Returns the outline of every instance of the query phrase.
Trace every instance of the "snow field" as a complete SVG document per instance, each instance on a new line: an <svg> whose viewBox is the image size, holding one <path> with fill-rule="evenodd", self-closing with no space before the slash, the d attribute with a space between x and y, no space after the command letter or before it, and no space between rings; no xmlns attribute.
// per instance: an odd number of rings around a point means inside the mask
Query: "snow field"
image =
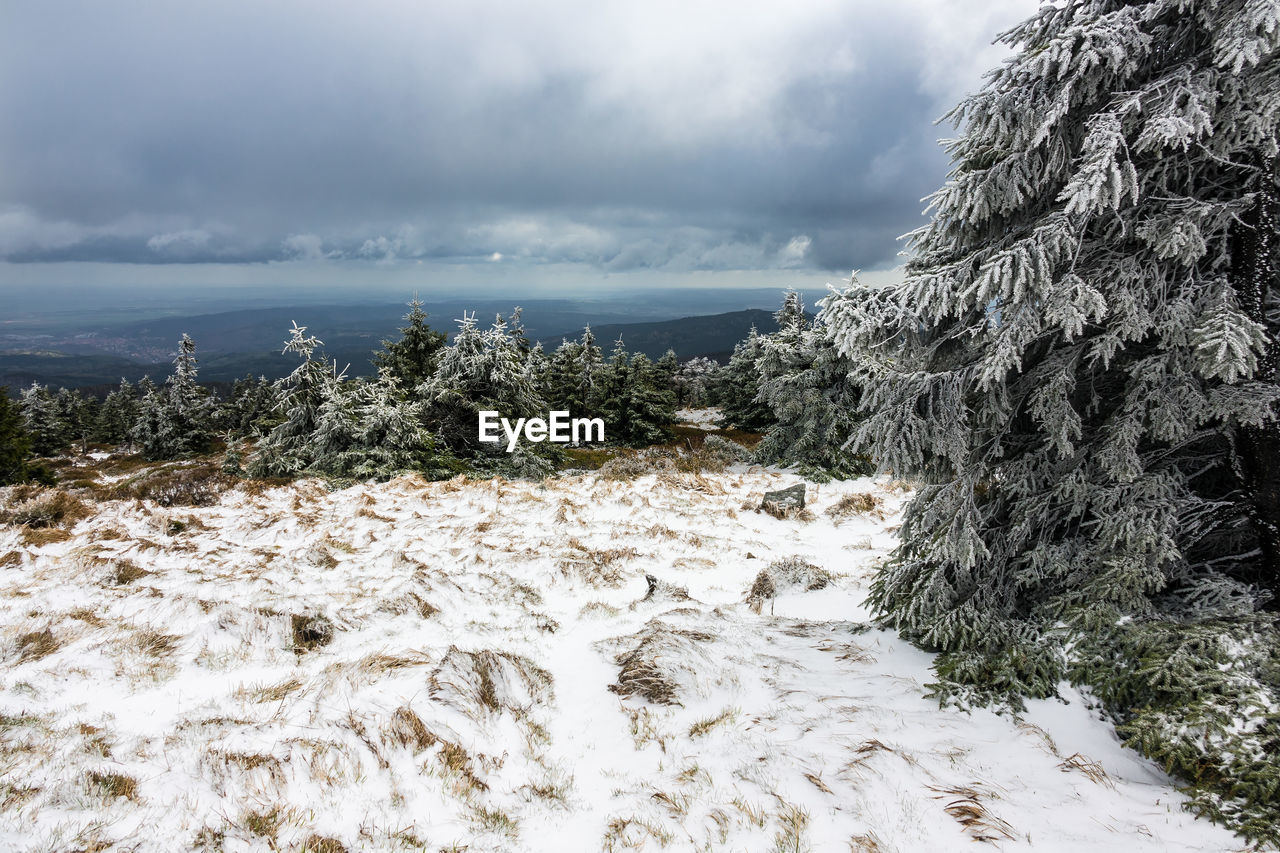
<svg viewBox="0 0 1280 853"><path fill-rule="evenodd" d="M810 513L784 520L754 511L764 491L795 482L786 472L741 464L716 475L662 473L624 482L586 474L539 482L394 480L330 493L315 480L254 494L234 490L210 508L165 509L135 501L106 502L65 541L24 545L20 529L0 528L0 848L20 850L106 849L591 851L602 850L948 850L985 840L1005 850L1224 850L1239 846L1232 835L1185 813L1166 776L1118 742L1069 689L1067 702L1036 702L1020 721L986 711L941 710L925 696L931 656L868 624L862 604L875 563L891 549L905 489L880 480L809 485ZM747 603L760 570L795 556L811 569L774 569L768 597Z"/></svg>

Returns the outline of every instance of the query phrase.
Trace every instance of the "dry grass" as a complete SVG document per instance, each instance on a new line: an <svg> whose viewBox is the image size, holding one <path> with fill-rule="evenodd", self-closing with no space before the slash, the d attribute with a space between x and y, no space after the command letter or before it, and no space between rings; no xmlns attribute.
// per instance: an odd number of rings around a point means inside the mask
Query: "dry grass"
<svg viewBox="0 0 1280 853"><path fill-rule="evenodd" d="M264 686L240 690L236 692L255 703L274 702L282 701L302 687L302 682L295 678L290 678L275 685Z"/></svg>
<svg viewBox="0 0 1280 853"><path fill-rule="evenodd" d="M700 656L697 644L713 642L717 637L709 632L678 628L658 620L652 620L638 635L639 643L629 651L618 654L614 659L620 667L617 683L609 685L609 690L623 697L640 696L655 704L680 705L678 695L680 686L675 677L678 668L694 666Z"/></svg>
<svg viewBox="0 0 1280 853"><path fill-rule="evenodd" d="M868 832L853 837L849 839L849 847L850 853L884 853L884 849L878 837L873 833Z"/></svg>
<svg viewBox="0 0 1280 853"><path fill-rule="evenodd" d="M333 838L312 834L303 839L300 853L348 853L348 848L339 841Z"/></svg>
<svg viewBox="0 0 1280 853"><path fill-rule="evenodd" d="M290 621L292 644L295 651L308 652L328 645L334 637L335 633L334 625L328 618L321 615L291 614Z"/></svg>
<svg viewBox="0 0 1280 853"><path fill-rule="evenodd" d="M523 714L535 703L551 699L552 676L527 658L513 653L486 649L470 653L452 645L430 678L432 698L457 705L469 713L474 709L489 712L511 711Z"/></svg>
<svg viewBox="0 0 1280 853"><path fill-rule="evenodd" d="M674 835L657 823L633 815L628 817L617 817L611 818L602 839L605 851L628 850L640 850L646 848L648 839L655 840L660 848L668 847L674 840Z"/></svg>
<svg viewBox="0 0 1280 853"><path fill-rule="evenodd" d="M817 518L812 511L806 507L784 507L774 503L766 503L757 508L775 518L785 521L794 520L804 522L812 522Z"/></svg>
<svg viewBox="0 0 1280 853"><path fill-rule="evenodd" d="M158 659L170 656L176 649L181 637L177 635L167 634L151 629L145 629L135 632L132 643L139 652L149 657Z"/></svg>
<svg viewBox="0 0 1280 853"><path fill-rule="evenodd" d="M837 521L843 520L851 516L866 515L879 520L884 520L883 501L880 497L870 493L854 493L843 496L834 504L824 511L824 515Z"/></svg>
<svg viewBox="0 0 1280 853"><path fill-rule="evenodd" d="M115 773L90 771L85 778L86 786L90 793L109 799L124 798L131 801L138 801L137 786L137 781L129 776Z"/></svg>
<svg viewBox="0 0 1280 853"><path fill-rule="evenodd" d="M209 461L191 465L155 465L144 469L136 476L112 486L106 494L111 499L151 500L163 507L182 506L210 506L216 504L224 493L241 482L238 478L225 474L215 462Z"/></svg>
<svg viewBox="0 0 1280 853"><path fill-rule="evenodd" d="M390 722L383 731L387 741L401 747L409 747L415 754L438 744L441 740L430 731L420 717L411 708L404 706L395 711Z"/></svg>
<svg viewBox="0 0 1280 853"><path fill-rule="evenodd" d="M805 839L805 835L810 821L809 813L805 809L786 803L777 815L779 828L774 838L774 853L801 853L810 849Z"/></svg>
<svg viewBox="0 0 1280 853"><path fill-rule="evenodd" d="M72 538L71 532L61 528L24 528L21 533L21 539L24 545L35 547L40 547L66 541Z"/></svg>
<svg viewBox="0 0 1280 853"><path fill-rule="evenodd" d="M1093 782L1114 788L1114 784L1103 766L1099 763L1079 753L1074 753L1063 760L1058 766L1064 772L1078 771L1082 773Z"/></svg>
<svg viewBox="0 0 1280 853"><path fill-rule="evenodd" d="M737 708L724 708L719 714L696 721L689 727L689 737L695 738L704 736L718 726L735 720L739 712Z"/></svg>
<svg viewBox="0 0 1280 853"><path fill-rule="evenodd" d="M624 580L623 568L620 563L637 558L639 554L635 548L621 548L591 549L575 538L570 538L568 542L570 549L560 563L560 572L567 577L577 576L590 585L598 587L603 586L618 587Z"/></svg>
<svg viewBox="0 0 1280 853"><path fill-rule="evenodd" d="M240 820L245 828L251 835L270 839L274 841L278 833L282 818L281 812L277 807L267 811L254 811L245 813Z"/></svg>
<svg viewBox="0 0 1280 853"><path fill-rule="evenodd" d="M127 585L143 577L153 574L152 572L142 569L130 560L123 558L115 558L110 561L111 568L107 576L107 580L111 585L120 586Z"/></svg>
<svg viewBox="0 0 1280 853"><path fill-rule="evenodd" d="M824 588L832 582L833 578L830 572L797 556L792 556L775 562L759 572L747 594L746 600L752 610L758 614L762 612L764 602L776 598L779 592L791 589L816 590Z"/></svg>
<svg viewBox="0 0 1280 853"><path fill-rule="evenodd" d="M24 633L17 637L17 647L19 654L19 662L37 661L57 651L61 645L50 628L46 627L42 630Z"/></svg>
<svg viewBox="0 0 1280 853"><path fill-rule="evenodd" d="M78 498L60 489L37 489L33 492L28 489L16 490L12 496L17 500L0 510L0 524L10 524L34 529L51 528L70 528L78 521L93 515L93 510Z"/></svg>
<svg viewBox="0 0 1280 853"><path fill-rule="evenodd" d="M944 807L944 811L961 825L973 841L997 843L1004 840L1014 840L1016 836L1013 827L1003 820L992 814L980 800L981 794L973 788L964 786L948 788L930 788L940 794L939 799L947 799L954 796Z"/></svg>

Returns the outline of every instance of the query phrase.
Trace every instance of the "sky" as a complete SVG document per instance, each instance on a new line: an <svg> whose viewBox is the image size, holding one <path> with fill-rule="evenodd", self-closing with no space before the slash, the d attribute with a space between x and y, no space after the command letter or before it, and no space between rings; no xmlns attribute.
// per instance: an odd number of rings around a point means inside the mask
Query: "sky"
<svg viewBox="0 0 1280 853"><path fill-rule="evenodd" d="M1035 0L776 0L603 2L596 0L412 2L81 2L0 0L0 290L139 284L193 289L252 285L565 290L654 285L821 285L862 269L862 280L888 281L902 262L899 236L923 224L922 199L944 181L947 164L937 140L955 131L933 123L1005 56L994 35L1035 11Z"/></svg>

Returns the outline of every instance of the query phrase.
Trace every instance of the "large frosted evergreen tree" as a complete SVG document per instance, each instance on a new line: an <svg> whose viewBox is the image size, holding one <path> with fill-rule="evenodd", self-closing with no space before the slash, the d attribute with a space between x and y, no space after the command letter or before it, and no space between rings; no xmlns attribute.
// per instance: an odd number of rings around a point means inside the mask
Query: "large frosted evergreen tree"
<svg viewBox="0 0 1280 853"><path fill-rule="evenodd" d="M1016 53L952 113L962 133L947 144L954 163L948 182L932 197L932 223L913 235L905 284L889 293L850 292L827 300L824 316L842 353L854 360L866 390L856 443L888 469L922 482L905 516L900 549L874 585L873 600L889 624L938 650L944 692L1050 694L1063 674L1094 686L1133 743L1198 783L1197 806L1257 837L1278 841L1276 801L1279 785L1275 624L1256 608L1276 605L1280 582L1280 450L1276 422L1280 290L1276 280L1277 120L1280 116L1280 6L1272 0L1074 0L1050 5L1002 38Z"/></svg>

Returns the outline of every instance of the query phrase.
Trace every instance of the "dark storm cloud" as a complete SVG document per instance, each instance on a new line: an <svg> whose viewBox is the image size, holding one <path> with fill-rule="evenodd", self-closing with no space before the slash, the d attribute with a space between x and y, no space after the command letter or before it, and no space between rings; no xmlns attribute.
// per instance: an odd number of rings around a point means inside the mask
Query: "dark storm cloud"
<svg viewBox="0 0 1280 853"><path fill-rule="evenodd" d="M80 260L182 264L338 259L391 263L414 259L582 263L603 269L842 269L890 264L900 247L894 238L919 224L920 199L938 185L946 168L930 122L999 55L985 47L995 31L1030 11L1031 0L1001 0L980 14L942 2L646 3L614 7L568 1L521 9L510 3L236 4L9 4L0 31L0 257L15 262Z"/></svg>

